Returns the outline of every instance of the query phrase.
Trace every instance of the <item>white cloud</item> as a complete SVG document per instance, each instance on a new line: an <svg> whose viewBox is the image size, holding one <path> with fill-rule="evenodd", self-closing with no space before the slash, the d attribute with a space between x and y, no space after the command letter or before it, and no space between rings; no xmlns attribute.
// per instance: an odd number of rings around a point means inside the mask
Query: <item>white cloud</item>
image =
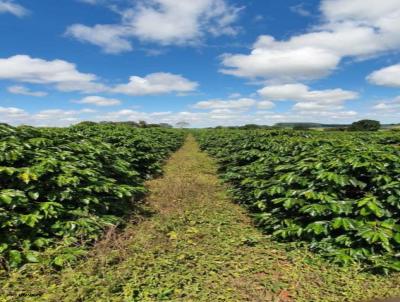
<svg viewBox="0 0 400 302"><path fill-rule="evenodd" d="M376 71L370 74L367 78L368 81L376 85L391 87L396 87L396 88L400 87L400 64L396 64Z"/></svg>
<svg viewBox="0 0 400 302"><path fill-rule="evenodd" d="M43 110L36 113L30 113L24 110L19 108L9 107L0 107L0 120L3 122L15 125L25 124L39 126L67 126L85 119L92 114L96 112L89 109L75 110L71 110L53 109Z"/></svg>
<svg viewBox="0 0 400 302"><path fill-rule="evenodd" d="M66 61L60 60L47 61L39 58L32 58L26 55L16 55L11 57L0 59L0 80L10 80L20 82L39 84L53 84L58 90L65 91L78 91L87 93L103 91L107 89L104 85L96 82L97 78L94 74L82 73L77 70L75 65Z"/></svg>
<svg viewBox="0 0 400 302"><path fill-rule="evenodd" d="M380 101L374 106L373 107L374 110L378 110L380 112L388 112L397 113L397 115L400 111L400 96L398 96L394 98L389 100L382 100Z"/></svg>
<svg viewBox="0 0 400 302"><path fill-rule="evenodd" d="M95 113L96 111L91 109L73 110L51 109L46 109L48 110L43 110L36 114L34 114L30 117L34 120L51 121L61 120L62 121L66 120L67 121L77 120L79 115L84 114L91 113Z"/></svg>
<svg viewBox="0 0 400 302"><path fill-rule="evenodd" d="M154 117L158 117L167 116L171 115L173 113L170 111L166 111L168 112L154 112L150 113L150 116Z"/></svg>
<svg viewBox="0 0 400 302"><path fill-rule="evenodd" d="M105 112L98 112L90 109L76 110L67 110L55 109L43 110L36 113L29 113L22 109L16 108L8 108L0 107L0 119L5 122L12 124L27 124L39 126L66 126L86 120L95 121L136 121L143 120L149 123L168 123L173 125L178 122L185 121L196 127L205 127L221 125L240 125L252 123L271 125L278 122L311 122L336 123L339 121L343 123L348 123L365 116L361 116L353 111L343 111L315 110L295 111L282 113L278 113L267 111L259 111L255 113L246 113L236 109L220 108L212 109L207 112L192 112L188 111L172 112L143 112L130 109L122 109L117 111ZM396 120L396 117L390 117L390 119Z"/></svg>
<svg viewBox="0 0 400 302"><path fill-rule="evenodd" d="M357 113L353 111L337 111L333 112L327 111L316 111L291 112L279 114L272 112L260 112L257 114L244 114L243 112L229 109L214 109L208 112L173 112L167 115L161 116L152 116L151 113L140 112L132 110L123 110L102 115L96 117L97 120L134 121L144 120L150 123L168 123L173 125L181 121L187 121L191 126L198 127L205 127L222 125L226 126L239 125L254 123L267 125L271 125L278 122L289 121L295 122L304 121L311 121L329 123L337 123L338 121L345 123L351 122L357 119Z"/></svg>
<svg viewBox="0 0 400 302"><path fill-rule="evenodd" d="M19 4L16 3L12 0L0 0L0 14L3 13L10 13L18 17L23 17L29 14L29 11L25 8Z"/></svg>
<svg viewBox="0 0 400 302"><path fill-rule="evenodd" d="M142 41L158 43L162 45L187 45L199 43L207 34L215 36L236 34L237 29L231 25L236 21L240 9L233 6L228 5L225 0L206 0L186 1L164 0L138 0L133 7L120 11L122 19L121 23L105 25L98 24L92 27L79 24L73 25L67 29L67 34L76 38L81 41L85 41L101 47L105 52L112 53L117 53L131 50L132 47L128 39L137 38ZM92 5L95 1L89 1Z"/></svg>
<svg viewBox="0 0 400 302"><path fill-rule="evenodd" d="M354 99L358 97L358 93L341 89L316 90L314 91L307 86L303 84L284 84L286 85L267 86L259 90L258 93L264 98L271 100L275 100L279 101L284 100L290 100L315 101L323 101L336 103L337 102Z"/></svg>
<svg viewBox="0 0 400 302"><path fill-rule="evenodd" d="M305 4L303 3L301 3L290 7L290 9L292 12L304 17L308 17L312 15L310 11L309 11L305 8Z"/></svg>
<svg viewBox="0 0 400 302"><path fill-rule="evenodd" d="M259 37L250 54L225 54L222 58L223 67L221 72L241 77L256 78L279 81L290 81L319 78L327 75L334 70L344 58L366 58L390 51L397 51L400 46L400 37L398 33L400 29L400 1L394 0L323 0L321 6L323 23L313 28L307 33L293 36L287 40L277 41L271 36L265 35Z"/></svg>
<svg viewBox="0 0 400 302"><path fill-rule="evenodd" d="M131 25L135 36L142 40L156 42L166 45L175 44L185 44L198 41L204 34L209 33L217 36L224 34L234 34L236 30L230 26L237 18L238 9L234 7L230 7L224 0L208 0L186 1L158 0L140 1L136 9L126 12L124 16L125 21Z"/></svg>
<svg viewBox="0 0 400 302"><path fill-rule="evenodd" d="M321 9L328 20L334 22L351 20L369 22L379 22L383 19L399 16L398 15L400 7L399 1L395 0L350 0L352 1L344 0L324 0L321 5Z"/></svg>
<svg viewBox="0 0 400 302"><path fill-rule="evenodd" d="M111 98L107 98L100 96L88 96L78 100L74 101L75 103L84 104L88 104L98 106L104 106L102 107L109 106L113 106L120 105L121 103L121 101L117 99Z"/></svg>
<svg viewBox="0 0 400 302"><path fill-rule="evenodd" d="M74 110L52 109L46 109L48 110L43 110L36 113L31 113L21 121L21 120L17 123L29 124L39 126L67 126L78 123L78 122L92 119L96 111L91 109Z"/></svg>
<svg viewBox="0 0 400 302"><path fill-rule="evenodd" d="M23 95L37 97L43 97L48 95L48 93L47 92L39 91L32 91L28 88L23 86L19 86L17 85L15 86L11 86L7 88L8 92L12 93L13 94Z"/></svg>
<svg viewBox="0 0 400 302"><path fill-rule="evenodd" d="M340 60L338 56L328 51L312 47L305 47L290 49L275 49L272 47L264 47L254 46L253 50L250 55L236 55L224 54L222 61L225 68L221 69L222 73L233 75L238 77L275 79L291 81L293 79L309 79L318 78L328 74L332 70L336 67ZM259 39L264 39L264 36Z"/></svg>
<svg viewBox="0 0 400 302"><path fill-rule="evenodd" d="M143 112L127 109L116 111L95 116L95 120L100 121L136 121L143 120L149 123L168 123L172 125L182 121L188 122L192 126L202 126L224 124L224 123L234 121L233 123L238 122L241 118L240 114L232 115L229 114L224 116L224 113L220 112L207 113L191 112L184 111L178 112L166 112L162 114Z"/></svg>
<svg viewBox="0 0 400 302"><path fill-rule="evenodd" d="M179 75L168 73L161 72L150 74L144 77L134 76L130 77L130 82L126 84L117 85L113 90L113 92L129 95L137 96L144 95L156 95L172 93L176 93L189 92L194 91L198 87L198 83L189 80Z"/></svg>
<svg viewBox="0 0 400 302"><path fill-rule="evenodd" d="M307 94L309 90L308 86L301 84L286 84L284 85L266 86L258 91L259 95L264 98L267 99L276 101L289 100L293 100L294 98L298 98L299 96L303 96Z"/></svg>
<svg viewBox="0 0 400 302"><path fill-rule="evenodd" d="M79 24L75 24L67 28L66 35L73 37L82 42L90 43L98 46L102 48L105 53L114 54L132 50L132 46L130 42L123 37L127 32L127 28L122 26L114 25L98 25L91 27L85 25Z"/></svg>
<svg viewBox="0 0 400 302"><path fill-rule="evenodd" d="M295 101L296 103L293 108L297 110L339 110L343 108L344 102L355 99L359 96L357 92L340 89L312 90L307 86L302 84L283 84L285 85L266 86L258 91L259 95L263 98L270 101Z"/></svg>
<svg viewBox="0 0 400 302"><path fill-rule="evenodd" d="M116 85L113 87L109 87L99 82L97 76L93 74L78 71L76 65L62 60L57 60L49 61L24 55L17 55L7 58L0 59L0 80L6 80L24 83L51 85L57 89L64 92L71 92L75 91L85 93L111 92L129 95L139 96L148 95L158 95L172 93L180 94L195 91L199 85L197 82L191 81L180 75L163 72L153 73L144 77L134 76L130 77L129 83ZM20 85L9 87L10 93L23 94L33 96L44 96L45 92L32 92ZM94 100L88 98L84 101ZM98 98L97 102L102 102Z"/></svg>
<svg viewBox="0 0 400 302"><path fill-rule="evenodd" d="M235 109L239 110L243 109L247 109L255 105L256 103L257 102L253 99L247 98L240 98L242 99L232 100L217 100L219 99L213 100L203 101L196 103L193 107L197 109Z"/></svg>
<svg viewBox="0 0 400 302"><path fill-rule="evenodd" d="M22 109L13 107L1 107L0 105L0 115L1 119L3 122L7 122L14 119L17 119L26 117L27 115L26 111Z"/></svg>
<svg viewBox="0 0 400 302"><path fill-rule="evenodd" d="M336 111L324 110L326 111L320 110L307 110L309 109L302 111L297 111L295 112L296 114L301 120L314 121L325 123L334 123L341 119L345 119L348 121L354 121L355 117L359 114L355 111L350 110L346 111Z"/></svg>
<svg viewBox="0 0 400 302"><path fill-rule="evenodd" d="M260 109L267 110L265 109L270 109L276 106L275 105L273 102L266 100L265 101L261 101L257 103L257 108Z"/></svg>
<svg viewBox="0 0 400 302"><path fill-rule="evenodd" d="M84 3L95 5L93 4L97 4L103 1L100 0L77 0Z"/></svg>
<svg viewBox="0 0 400 302"><path fill-rule="evenodd" d="M229 95L229 98L232 99L236 99L241 97L242 95L239 93L233 93Z"/></svg>

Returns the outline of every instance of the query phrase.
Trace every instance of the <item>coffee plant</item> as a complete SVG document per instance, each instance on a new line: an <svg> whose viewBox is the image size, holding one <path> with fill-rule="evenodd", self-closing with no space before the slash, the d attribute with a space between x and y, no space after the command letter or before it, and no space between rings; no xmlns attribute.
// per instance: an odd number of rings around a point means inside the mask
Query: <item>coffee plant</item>
<svg viewBox="0 0 400 302"><path fill-rule="evenodd" d="M68 245L67 252L54 258L52 264L61 266L81 253L80 244L98 239L105 228L123 223L123 218L139 206L138 202L145 192L144 181L154 175L161 173L161 166L166 157L183 143L184 134L180 131L160 128L138 129L126 126L104 125L86 125L60 129L54 128L13 127L0 125L0 263L4 268L17 267L28 262L41 262L41 251L62 241Z"/></svg>
<svg viewBox="0 0 400 302"><path fill-rule="evenodd" d="M306 243L310 248L337 263L344 265L353 262L359 262L367 268L386 272L391 271L400 271L400 159L399 134L393 132L369 133L320 132L280 131L201 130L195 133L202 149L207 151L218 160L222 177L231 184L234 198L252 211L259 225L276 239L287 241Z"/></svg>

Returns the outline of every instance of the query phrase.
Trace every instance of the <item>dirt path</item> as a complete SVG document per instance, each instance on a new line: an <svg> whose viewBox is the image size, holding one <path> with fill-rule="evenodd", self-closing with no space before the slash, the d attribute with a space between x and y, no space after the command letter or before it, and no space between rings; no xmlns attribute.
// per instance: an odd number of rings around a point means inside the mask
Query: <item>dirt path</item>
<svg viewBox="0 0 400 302"><path fill-rule="evenodd" d="M233 204L227 196L226 191L217 178L215 163L205 154L200 152L194 139L190 136L184 146L166 164L164 177L149 182L149 207L154 213L137 224L132 224L121 234L110 233L95 249L90 257L74 268L66 269L60 273L37 272L33 274L23 273L14 274L0 296L0 301L87 301L106 302L163 301L207 302L228 301L355 301L375 296L400 295L400 277L384 278L358 272L356 267L344 269L329 265L303 250L287 250L288 246L278 244L271 241L252 225L248 216L241 207Z"/></svg>

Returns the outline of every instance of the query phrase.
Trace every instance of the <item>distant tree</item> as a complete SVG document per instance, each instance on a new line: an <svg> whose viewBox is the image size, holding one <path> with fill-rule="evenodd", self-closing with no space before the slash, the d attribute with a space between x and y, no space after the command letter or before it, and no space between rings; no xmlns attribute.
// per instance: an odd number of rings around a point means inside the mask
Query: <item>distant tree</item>
<svg viewBox="0 0 400 302"><path fill-rule="evenodd" d="M332 132L337 131L344 132L349 130L349 128L347 127L332 127L328 128L324 128L323 131L328 132Z"/></svg>
<svg viewBox="0 0 400 302"><path fill-rule="evenodd" d="M78 126L92 126L97 125L97 123L92 121L83 121L75 125Z"/></svg>
<svg viewBox="0 0 400 302"><path fill-rule="evenodd" d="M172 128L173 126L167 123L160 123L159 126L163 128Z"/></svg>
<svg viewBox="0 0 400 302"><path fill-rule="evenodd" d="M138 123L140 128L147 128L148 126L147 122L145 121L139 121L139 123Z"/></svg>
<svg viewBox="0 0 400 302"><path fill-rule="evenodd" d="M307 131L311 129L305 124L304 125L302 124L297 124L299 125L295 125L293 128L293 130L300 131Z"/></svg>
<svg viewBox="0 0 400 302"><path fill-rule="evenodd" d="M379 121L364 119L366 120L361 120L353 123L350 127L349 130L352 131L378 131L381 127L381 125Z"/></svg>
<svg viewBox="0 0 400 302"><path fill-rule="evenodd" d="M146 128L160 128L161 127L160 124L152 123L151 124L147 124Z"/></svg>
<svg viewBox="0 0 400 302"><path fill-rule="evenodd" d="M139 127L139 124L137 122L131 121L124 121L126 122L121 122L120 124L132 127Z"/></svg>
<svg viewBox="0 0 400 302"><path fill-rule="evenodd" d="M177 122L176 125L177 128L187 128L191 125L187 122L185 121L179 121L181 122Z"/></svg>
<svg viewBox="0 0 400 302"><path fill-rule="evenodd" d="M261 128L261 126L256 124L246 124L246 125L239 127L242 129L249 129L247 130L253 129L257 129Z"/></svg>

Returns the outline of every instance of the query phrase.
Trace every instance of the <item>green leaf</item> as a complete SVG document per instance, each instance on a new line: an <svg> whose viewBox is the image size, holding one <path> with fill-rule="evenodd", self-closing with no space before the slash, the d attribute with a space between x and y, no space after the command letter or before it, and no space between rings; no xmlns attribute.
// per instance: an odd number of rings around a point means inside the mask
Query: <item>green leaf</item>
<svg viewBox="0 0 400 302"><path fill-rule="evenodd" d="M5 243L1 243L3 244L0 244L0 254L1 254L8 249L9 245Z"/></svg>
<svg viewBox="0 0 400 302"><path fill-rule="evenodd" d="M19 266L22 262L22 256L21 252L20 252L16 250L10 250L9 253L9 262L11 267L15 267Z"/></svg>
<svg viewBox="0 0 400 302"><path fill-rule="evenodd" d="M400 243L400 233L396 233L393 238L399 245Z"/></svg>
<svg viewBox="0 0 400 302"><path fill-rule="evenodd" d="M64 258L64 255L59 255L61 256L57 256L54 260L53 263L57 266L61 267L65 264L67 260L65 256Z"/></svg>
<svg viewBox="0 0 400 302"><path fill-rule="evenodd" d="M28 196L34 200L37 200L39 197L39 193L37 192L28 192Z"/></svg>
<svg viewBox="0 0 400 302"><path fill-rule="evenodd" d="M29 226L33 228L34 227L35 227L38 222L39 222L42 217L43 216L39 215L36 211L36 213L25 215L21 215L20 217L20 221Z"/></svg>
<svg viewBox="0 0 400 302"><path fill-rule="evenodd" d="M29 262L34 263L38 263L39 261L39 253L37 252L32 251L28 251L25 255L25 257L28 261Z"/></svg>

